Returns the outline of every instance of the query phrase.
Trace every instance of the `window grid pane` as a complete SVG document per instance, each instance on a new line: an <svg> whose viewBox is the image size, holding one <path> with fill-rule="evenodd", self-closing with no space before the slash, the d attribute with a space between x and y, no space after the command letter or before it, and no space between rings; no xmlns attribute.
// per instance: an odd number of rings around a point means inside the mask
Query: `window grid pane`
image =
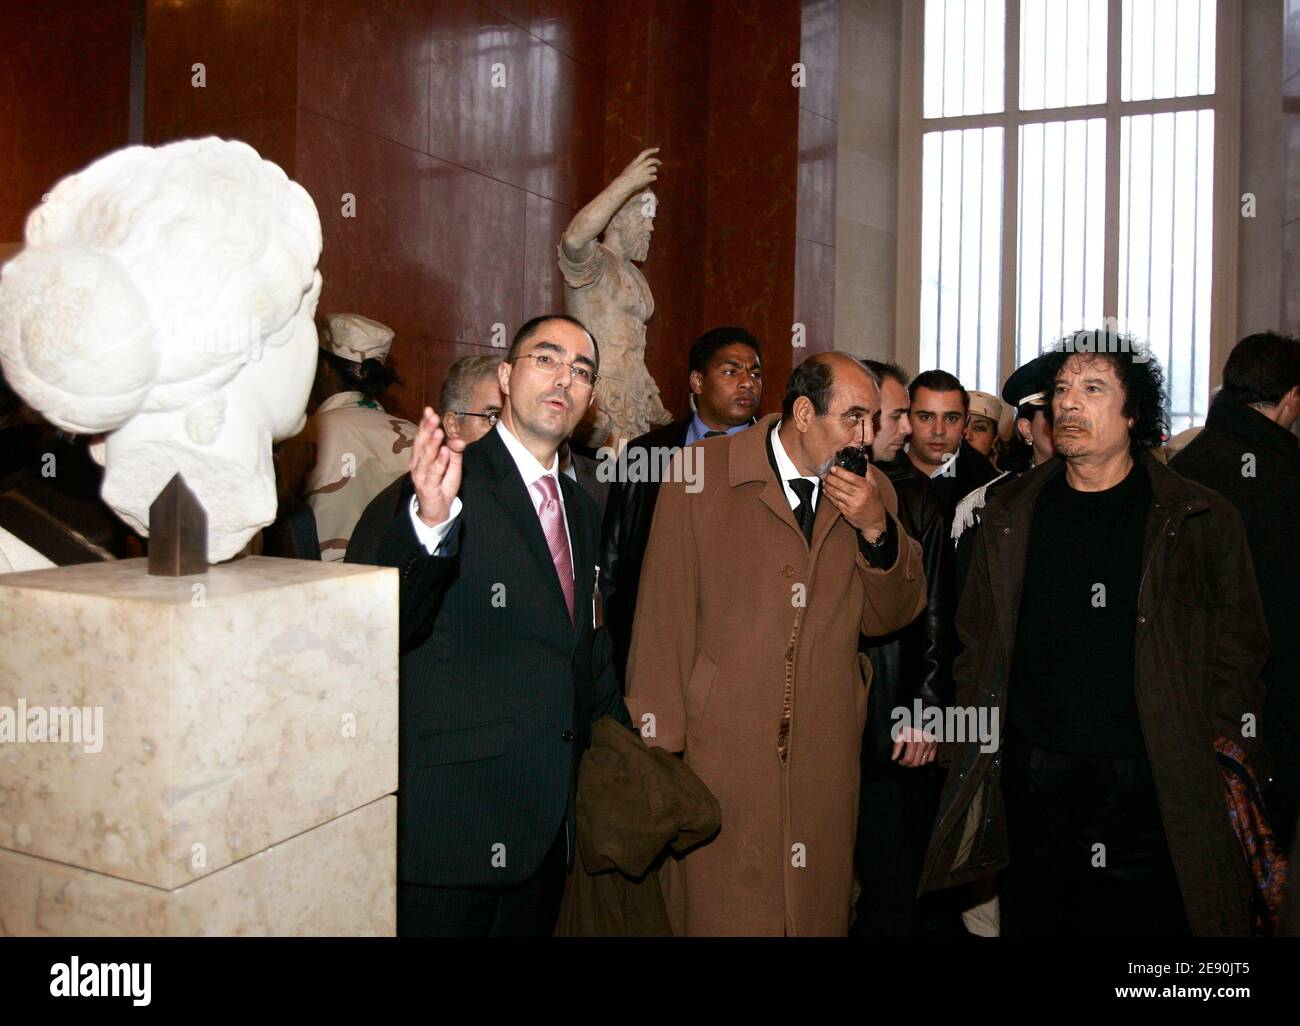
<svg viewBox="0 0 1300 1026"><path fill-rule="evenodd" d="M1005 57L1005 0L925 0L923 82L923 117L930 118L1001 112L1004 108L1002 71Z"/></svg>
<svg viewBox="0 0 1300 1026"><path fill-rule="evenodd" d="M1165 371L1173 432L1203 422L1209 401L1214 111L1203 110L1120 116L1118 179L1108 185L1119 193L1117 326L1148 343ZM1003 127L978 127L923 134L920 329L920 368L942 367L973 387L997 393L1000 383L1003 228ZM1012 0L1020 5L1019 110L1048 112L1074 106L1212 95L1215 87L1217 0L1120 0L1118 24L1108 24L1109 0ZM1018 176L1015 256L1014 339L1016 363L1024 362L1072 329L1102 326L1105 265L1107 175L1105 118L1083 121L1035 121L1015 125ZM1002 113L1006 0L924 0L924 118ZM1119 32L1118 96L1107 96L1107 32Z"/></svg>
<svg viewBox="0 0 1300 1026"><path fill-rule="evenodd" d="M920 321L920 358L922 369L941 367L960 377L969 387L996 392L1000 386L998 355L1000 329L1003 129L997 127L926 133L923 140L922 277Z"/></svg>
<svg viewBox="0 0 1300 1026"><path fill-rule="evenodd" d="M1018 363L1027 361L1070 331L1100 326L1102 315L1102 283L1104 256L1106 149L1105 118L1082 121L1052 122L1020 126L1017 330Z"/></svg>
<svg viewBox="0 0 1300 1026"><path fill-rule="evenodd" d="M1021 0L1020 45L1020 109L1031 110L1102 103L1106 102L1107 34L1108 0Z"/></svg>
<svg viewBox="0 0 1300 1026"><path fill-rule="evenodd" d="M1216 25L1216 0L1124 0L1122 7L1121 74L1121 97L1122 101L1160 99L1213 93L1215 86L1214 62Z"/></svg>
<svg viewBox="0 0 1300 1026"><path fill-rule="evenodd" d="M1121 201L1119 295L1119 328L1147 341L1164 370L1171 407L1171 429L1176 432L1204 420L1208 403L1210 326L1214 117L1211 109L1121 118Z"/></svg>

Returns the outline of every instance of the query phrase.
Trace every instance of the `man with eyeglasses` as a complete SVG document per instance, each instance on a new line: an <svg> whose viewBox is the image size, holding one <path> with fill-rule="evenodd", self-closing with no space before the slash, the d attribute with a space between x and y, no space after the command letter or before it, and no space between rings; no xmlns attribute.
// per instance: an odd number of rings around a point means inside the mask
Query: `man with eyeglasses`
<svg viewBox="0 0 1300 1026"><path fill-rule="evenodd" d="M480 439L496 426L501 413L502 397L497 378L497 368L503 359L499 356L474 356L461 358L452 364L442 385L438 408L441 412L443 427L449 439L462 439L468 444Z"/></svg>
<svg viewBox="0 0 1300 1026"><path fill-rule="evenodd" d="M371 504L353 536L347 559L399 568L401 679L398 835L398 934L409 936L549 936L554 928L574 847L576 774L594 722L607 714L630 726L613 669L607 632L599 629L596 563L599 527L594 503L560 471L559 450L591 403L600 358L594 339L577 320L559 315L535 318L521 327L496 375L504 399L498 424L474 445L447 436L436 413L426 408L415 440L410 472Z"/></svg>
<svg viewBox="0 0 1300 1026"><path fill-rule="evenodd" d="M628 706L648 743L679 753L720 802L723 826L717 837L669 864L662 880L675 935L845 935L849 920L862 739L871 669L858 652L859 633L876 637L907 626L925 606L925 581L920 548L898 521L896 496L885 475L864 463L882 400L873 374L846 353L825 353L808 357L790 376L781 413L767 416L748 431L701 441L702 487L690 490L680 474L661 485L640 585L628 671Z"/></svg>

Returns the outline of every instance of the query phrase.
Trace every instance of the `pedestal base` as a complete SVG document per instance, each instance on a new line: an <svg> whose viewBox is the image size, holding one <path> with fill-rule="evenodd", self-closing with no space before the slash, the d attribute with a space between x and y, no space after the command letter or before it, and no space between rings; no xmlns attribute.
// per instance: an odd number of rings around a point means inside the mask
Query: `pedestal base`
<svg viewBox="0 0 1300 1026"><path fill-rule="evenodd" d="M394 936L396 928L396 797L387 796L183 886L165 890L7 850L0 850L0 895L4 895L0 934L27 936Z"/></svg>

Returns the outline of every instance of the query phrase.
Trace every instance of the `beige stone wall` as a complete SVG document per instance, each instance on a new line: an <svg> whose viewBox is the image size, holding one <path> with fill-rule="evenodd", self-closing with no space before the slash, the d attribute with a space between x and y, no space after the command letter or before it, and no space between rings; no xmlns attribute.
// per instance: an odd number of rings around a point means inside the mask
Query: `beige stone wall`
<svg viewBox="0 0 1300 1026"><path fill-rule="evenodd" d="M897 241L899 94L901 35L901 0L840 0L840 46L839 131L837 163L835 273L835 348L867 357L893 359L895 355L895 285Z"/></svg>

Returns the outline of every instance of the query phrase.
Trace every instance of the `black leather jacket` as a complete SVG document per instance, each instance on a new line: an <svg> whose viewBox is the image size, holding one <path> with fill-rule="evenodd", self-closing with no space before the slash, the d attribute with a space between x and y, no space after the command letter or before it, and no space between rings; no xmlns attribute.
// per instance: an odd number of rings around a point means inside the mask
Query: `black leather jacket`
<svg viewBox="0 0 1300 1026"><path fill-rule="evenodd" d="M899 517L907 533L921 543L927 584L927 606L917 619L903 629L886 636L860 639L860 650L867 654L874 668L862 754L864 773L874 775L916 772L891 764L893 711L898 705L910 709L918 697L925 706L951 704L954 695L951 674L951 641L952 627L951 574L944 572L951 557L946 518L930 482L918 472L903 452L894 461L877 465L890 479L897 493Z"/></svg>
<svg viewBox="0 0 1300 1026"><path fill-rule="evenodd" d="M626 687L625 677L641 568L647 545L659 488L658 482L650 481L615 481L611 487L604 514L599 563L601 570L601 589L605 620L614 648L614 666L620 684ZM648 450L660 447L676 450L684 445L691 421L687 418L649 432L629 442L625 456L630 457L631 451L640 448Z"/></svg>

